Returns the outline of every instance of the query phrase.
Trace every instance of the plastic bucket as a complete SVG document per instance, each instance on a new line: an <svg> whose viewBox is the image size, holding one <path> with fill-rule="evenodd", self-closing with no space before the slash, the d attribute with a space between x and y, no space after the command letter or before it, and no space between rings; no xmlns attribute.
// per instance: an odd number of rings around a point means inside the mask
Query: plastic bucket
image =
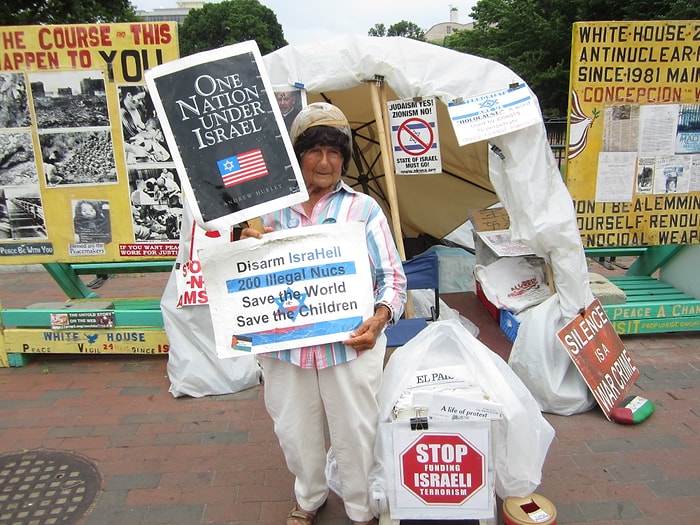
<svg viewBox="0 0 700 525"><path fill-rule="evenodd" d="M556 520L557 514L555 506L546 498L537 494L533 494L529 497L525 498L509 497L503 503L503 518L505 525L556 525Z"/></svg>

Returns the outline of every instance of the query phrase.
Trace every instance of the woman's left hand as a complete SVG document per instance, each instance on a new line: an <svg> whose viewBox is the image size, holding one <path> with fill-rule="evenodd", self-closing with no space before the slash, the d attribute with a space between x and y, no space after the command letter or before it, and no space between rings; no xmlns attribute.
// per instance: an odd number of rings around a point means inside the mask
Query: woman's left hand
<svg viewBox="0 0 700 525"><path fill-rule="evenodd" d="M363 351L372 349L376 344L377 339L388 322L388 308L378 308L374 315L363 322L361 326L350 334L350 338L342 342L358 351Z"/></svg>

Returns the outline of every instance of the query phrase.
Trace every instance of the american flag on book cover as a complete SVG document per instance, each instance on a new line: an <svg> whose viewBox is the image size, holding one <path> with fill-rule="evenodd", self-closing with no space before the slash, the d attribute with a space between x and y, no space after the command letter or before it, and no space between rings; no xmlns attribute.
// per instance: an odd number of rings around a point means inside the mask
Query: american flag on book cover
<svg viewBox="0 0 700 525"><path fill-rule="evenodd" d="M262 153L260 149L256 149L217 161L217 165L225 187L230 187L243 182L268 175L268 171Z"/></svg>

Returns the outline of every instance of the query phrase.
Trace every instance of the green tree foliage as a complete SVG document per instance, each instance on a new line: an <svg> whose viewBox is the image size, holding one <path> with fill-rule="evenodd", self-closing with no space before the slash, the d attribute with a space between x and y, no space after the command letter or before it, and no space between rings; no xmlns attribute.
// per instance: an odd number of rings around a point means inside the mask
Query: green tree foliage
<svg viewBox="0 0 700 525"><path fill-rule="evenodd" d="M256 0L224 0L218 3L207 3L200 9L191 10L179 28L179 40L181 57L187 55L244 41L255 40L262 54L266 54L286 45L282 29L273 11L262 5Z"/></svg>
<svg viewBox="0 0 700 525"><path fill-rule="evenodd" d="M9 1L0 2L0 25L22 25L55 24L128 22L137 20L134 8L128 0L29 0Z"/></svg>
<svg viewBox="0 0 700 525"><path fill-rule="evenodd" d="M386 29L385 25L381 23L376 23L375 26L368 31L368 36L380 37L384 37L387 36L386 33Z"/></svg>
<svg viewBox="0 0 700 525"><path fill-rule="evenodd" d="M446 37L444 45L449 48L495 60L509 67L529 84L538 97L543 113L547 116L561 116L567 114L568 94L572 32L572 24L576 21L643 20L669 19L688 20L700 19L700 4L695 0L479 0L472 9L471 16L475 22L473 30L460 31Z"/></svg>
<svg viewBox="0 0 700 525"><path fill-rule="evenodd" d="M378 23L368 31L368 35L380 37L389 36L398 36L405 37L420 41L425 41L425 31L416 24L414 23L403 20L392 25L387 29L384 24Z"/></svg>

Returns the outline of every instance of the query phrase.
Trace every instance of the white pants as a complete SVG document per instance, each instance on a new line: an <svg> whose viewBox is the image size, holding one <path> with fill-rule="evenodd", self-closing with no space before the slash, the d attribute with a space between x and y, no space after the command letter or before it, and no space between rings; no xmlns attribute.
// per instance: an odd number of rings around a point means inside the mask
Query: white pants
<svg viewBox="0 0 700 525"><path fill-rule="evenodd" d="M327 419L331 442L337 462L346 514L353 521L366 521L374 518L369 506L368 477L374 465L374 451L378 422L378 408L376 396L381 384L385 346L385 336L381 335L375 349L364 352L357 358L346 363L319 370L301 368L283 361L261 356L265 391L265 405L274 423L274 428L284 454L288 468L295 477L295 493L297 502L302 509L313 512L327 499L329 490L325 474L327 452L324 435L324 414Z"/></svg>

